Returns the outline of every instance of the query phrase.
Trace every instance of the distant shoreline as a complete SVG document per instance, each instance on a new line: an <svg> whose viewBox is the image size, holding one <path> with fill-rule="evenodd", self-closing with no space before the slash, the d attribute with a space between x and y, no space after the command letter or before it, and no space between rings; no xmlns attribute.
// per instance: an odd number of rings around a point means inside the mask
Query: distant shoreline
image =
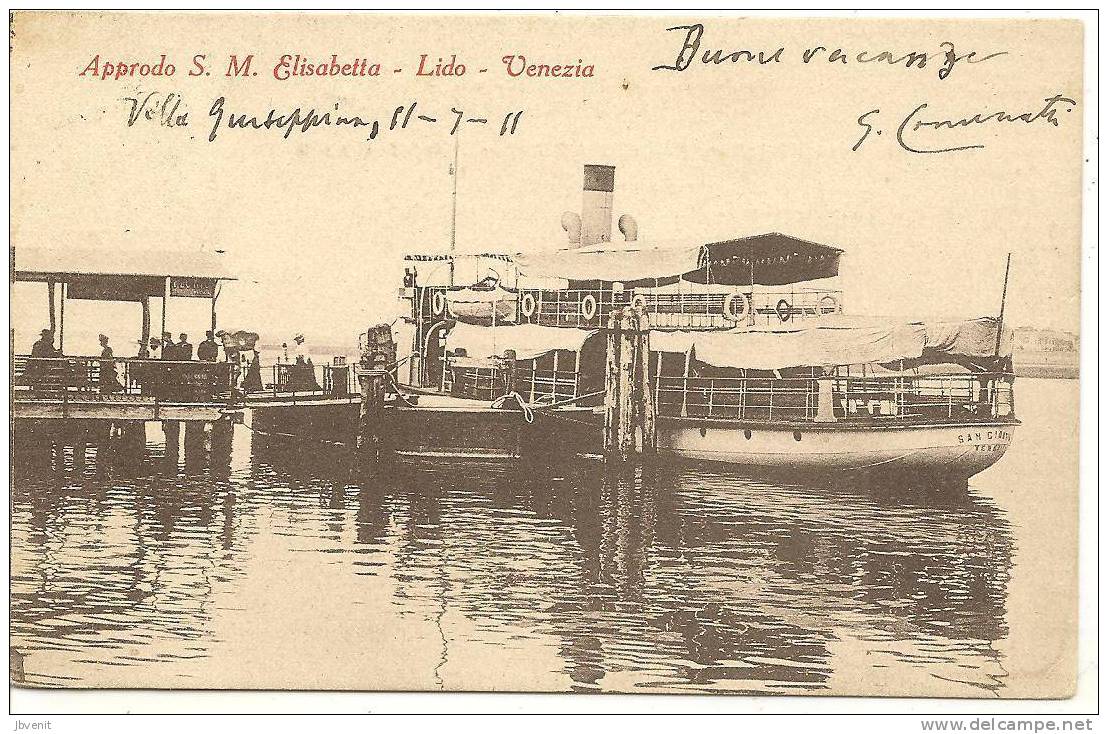
<svg viewBox="0 0 1108 734"><path fill-rule="evenodd" d="M1020 352L1016 351L1013 356L1014 373L1018 377L1055 379L1079 379L1079 352Z"/></svg>

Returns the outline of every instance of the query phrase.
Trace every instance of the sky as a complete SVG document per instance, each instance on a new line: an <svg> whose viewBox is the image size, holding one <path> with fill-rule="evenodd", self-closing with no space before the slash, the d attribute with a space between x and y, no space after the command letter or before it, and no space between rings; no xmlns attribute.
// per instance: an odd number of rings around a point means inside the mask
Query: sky
<svg viewBox="0 0 1108 734"><path fill-rule="evenodd" d="M683 72L654 71L651 66L673 64L684 32L666 32L682 19L574 17L477 17L111 15L16 16L12 57L12 245L19 247L98 246L108 262L118 249L219 250L238 277L219 297L220 326L254 330L273 343L303 332L311 343L351 344L366 326L395 318L404 252L444 252L450 245L454 109L489 122L460 125L456 234L458 251L518 251L564 247L561 212L580 209L583 163L616 165L615 215L633 213L643 241L704 242L774 230L842 248L846 311L900 317L997 314L1007 253L1013 253L1006 312L1007 323L1077 331L1079 304L1081 111L1059 113L1058 123L1000 123L967 129L914 131L917 146L985 146L940 154L912 154L896 144L896 126L921 103L934 118L1039 110L1052 94L1081 100L1081 26L1070 22L859 21L706 20L700 50L785 49L778 64L693 64ZM381 120L382 132L370 142L366 128L320 127L302 133L221 128L210 142L210 106L221 96L226 115L313 108ZM74 351L93 351L100 330L125 346L139 335L139 307L81 301L66 311ZM331 54L381 63L380 77L274 79L272 71L282 53L329 62ZM45 287L20 284L11 291L16 349L27 349L46 318ZM104 80L79 75L94 60L157 61L162 54L177 67L174 77ZM515 53L536 62L593 65L589 78L511 77L500 59ZM166 127L157 117L127 125L131 102L153 92L155 101L178 94L189 124ZM202 336L208 304L177 299L170 304L169 329ZM855 62L857 53L939 53L925 70ZM985 62L956 64L945 80L937 74L944 40L961 54L1006 52ZM466 64L462 77L416 77L421 54ZM413 112L437 119L387 131L394 108L416 103ZM229 54L254 54L254 78L225 77ZM849 64L800 60L804 48L844 48ZM498 135L504 115L523 110L514 135ZM211 76L187 77L195 54L204 54ZM871 134L853 151L865 128L857 118L873 109Z"/></svg>

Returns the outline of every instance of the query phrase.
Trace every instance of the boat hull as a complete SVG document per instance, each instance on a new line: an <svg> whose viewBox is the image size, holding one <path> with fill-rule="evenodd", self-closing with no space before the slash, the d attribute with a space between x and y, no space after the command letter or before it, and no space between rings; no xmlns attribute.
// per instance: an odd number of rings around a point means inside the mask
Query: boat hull
<svg viewBox="0 0 1108 734"><path fill-rule="evenodd" d="M693 461L726 464L751 470L816 475L878 474L963 480L980 472L997 462L1009 448L1017 420L919 425L867 423L768 423L669 417L657 418L658 455ZM603 415L597 410L580 408L548 411L497 410L462 400L460 405L392 408L383 439L395 458L437 461L476 459L495 461L539 460L554 461L573 454L600 454L603 450ZM353 443L359 405L351 400L312 404L253 404L257 428L279 434L293 434Z"/></svg>
<svg viewBox="0 0 1108 734"><path fill-rule="evenodd" d="M661 419L658 428L658 452L688 459L775 470L793 470L810 473L889 473L913 475L939 475L956 479L968 478L996 463L1009 448L1016 422L922 425L872 425L812 424L779 426Z"/></svg>

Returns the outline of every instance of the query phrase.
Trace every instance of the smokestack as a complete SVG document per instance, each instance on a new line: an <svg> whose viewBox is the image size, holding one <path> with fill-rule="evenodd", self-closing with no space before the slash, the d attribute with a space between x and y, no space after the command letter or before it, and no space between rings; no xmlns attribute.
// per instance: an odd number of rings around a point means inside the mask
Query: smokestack
<svg viewBox="0 0 1108 734"><path fill-rule="evenodd" d="M611 241L613 199L615 167L606 165L586 164L584 168L581 241L581 246L586 246Z"/></svg>

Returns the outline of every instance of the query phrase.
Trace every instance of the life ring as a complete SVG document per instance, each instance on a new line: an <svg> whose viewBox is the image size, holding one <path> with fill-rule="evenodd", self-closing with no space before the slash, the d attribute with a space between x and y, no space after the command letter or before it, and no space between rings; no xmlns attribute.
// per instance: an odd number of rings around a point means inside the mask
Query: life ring
<svg viewBox="0 0 1108 734"><path fill-rule="evenodd" d="M835 313L839 312L840 308L838 299L834 296L830 294L825 294L820 300L820 313Z"/></svg>
<svg viewBox="0 0 1108 734"><path fill-rule="evenodd" d="M580 316L587 322L591 322L596 315L597 309L597 302L595 298L592 294L586 294L580 304Z"/></svg>
<svg viewBox="0 0 1108 734"><path fill-rule="evenodd" d="M748 318L751 314L751 310L750 301L747 295L743 293L732 293L725 298L723 306L723 314L726 319L736 322L742 321Z"/></svg>
<svg viewBox="0 0 1108 734"><path fill-rule="evenodd" d="M439 289L432 294L431 301L432 313L437 316L441 316L445 314L446 308L446 298L444 292Z"/></svg>
<svg viewBox="0 0 1108 734"><path fill-rule="evenodd" d="M532 317L535 312L536 307L536 303L533 293L528 292L521 295L520 307L522 315L526 318Z"/></svg>
<svg viewBox="0 0 1108 734"><path fill-rule="evenodd" d="M782 298L777 302L775 311L779 319L782 323L787 322L792 318L791 306L787 300Z"/></svg>
<svg viewBox="0 0 1108 734"><path fill-rule="evenodd" d="M647 300L645 295L640 293L636 293L631 300L631 306L635 308L639 308L645 310L647 307Z"/></svg>

